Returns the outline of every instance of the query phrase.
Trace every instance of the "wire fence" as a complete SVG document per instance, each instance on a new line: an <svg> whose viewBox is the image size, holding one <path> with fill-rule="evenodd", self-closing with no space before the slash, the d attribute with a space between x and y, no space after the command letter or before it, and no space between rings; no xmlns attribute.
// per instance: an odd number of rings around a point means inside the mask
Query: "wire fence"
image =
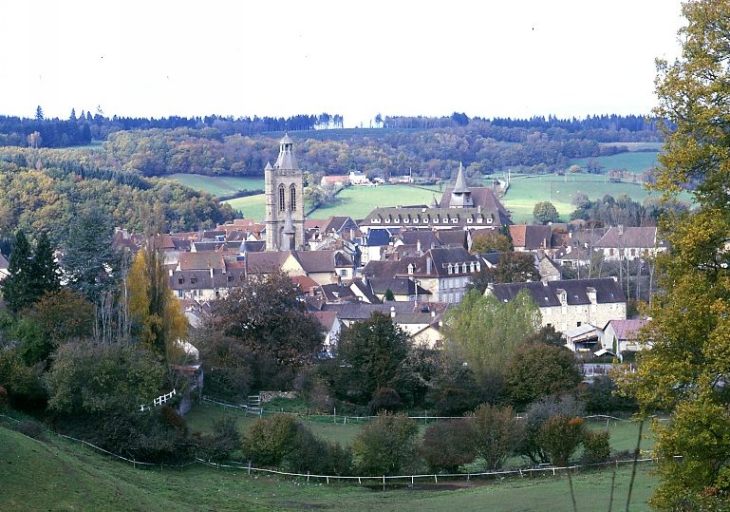
<svg viewBox="0 0 730 512"><path fill-rule="evenodd" d="M298 411L293 411L277 410L273 408L269 409L262 406L255 407L245 404L235 404L204 396L203 395L202 400L225 408L235 409L252 416L261 416L273 414L289 414L301 417L330 420L334 423L340 423L344 424L353 423L364 423L377 418L377 415L348 415L321 413L310 413ZM408 415L408 418L415 420L432 421L464 419L469 416L434 416L426 414L422 415ZM634 422L635 420L626 418L622 418L610 415L597 414L582 416L586 420L605 420L607 423L612 421L621 422ZM525 415L519 415L514 416L518 419L524 419Z"/></svg>
<svg viewBox="0 0 730 512"><path fill-rule="evenodd" d="M329 484L336 482L353 483L360 485L380 485L384 488L388 485L414 485L418 483L432 483L436 484L448 482L497 479L512 478L529 478L537 476L545 476L554 477L573 472L611 467L618 468L625 465L658 463L659 459L654 457L634 459L614 460L600 463L582 464L560 467L555 466L511 469L496 471L438 474L389 475L376 476L372 475L325 475L290 472L253 466L251 462L234 462L218 463L197 458L189 462L177 464L165 464L140 461L114 453L87 441L63 434L54 432L58 437L81 444L98 452L128 463L138 469L181 469L194 465L201 465L215 468L242 471L249 475L256 473L273 475L304 480L308 483L312 481ZM21 421L0 413L0 417L17 423ZM681 456L674 456L673 459L681 459ZM19 431L28 438L33 438Z"/></svg>

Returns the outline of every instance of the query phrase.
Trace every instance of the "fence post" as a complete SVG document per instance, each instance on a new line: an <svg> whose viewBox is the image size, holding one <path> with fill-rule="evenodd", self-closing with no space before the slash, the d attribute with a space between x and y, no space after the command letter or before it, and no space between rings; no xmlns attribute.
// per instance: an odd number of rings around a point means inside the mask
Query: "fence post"
<svg viewBox="0 0 730 512"><path fill-rule="evenodd" d="M329 485L330 481L330 477L328 476L326 476L326 484Z"/></svg>
<svg viewBox="0 0 730 512"><path fill-rule="evenodd" d="M438 478L436 474L434 474L434 478L436 485L438 482Z"/></svg>
<svg viewBox="0 0 730 512"><path fill-rule="evenodd" d="M307 483L311 482L310 481L310 471L307 471Z"/></svg>
<svg viewBox="0 0 730 512"><path fill-rule="evenodd" d="M471 481L470 480L470 473L467 473L467 482Z"/></svg>
<svg viewBox="0 0 730 512"><path fill-rule="evenodd" d="M383 492L384 491L386 490L386 478L384 474L382 477Z"/></svg>
<svg viewBox="0 0 730 512"><path fill-rule="evenodd" d="M248 463L248 475L252 474L251 473L251 460L249 460Z"/></svg>
<svg viewBox="0 0 730 512"><path fill-rule="evenodd" d="M414 485L414 477L415 476L411 475L411 487L415 486Z"/></svg>

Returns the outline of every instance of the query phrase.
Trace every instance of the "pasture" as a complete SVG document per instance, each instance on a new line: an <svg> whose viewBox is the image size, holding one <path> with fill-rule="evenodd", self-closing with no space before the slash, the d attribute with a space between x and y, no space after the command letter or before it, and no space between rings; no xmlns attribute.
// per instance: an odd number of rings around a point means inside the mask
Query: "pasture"
<svg viewBox="0 0 730 512"><path fill-rule="evenodd" d="M195 190L206 192L214 196L229 196L243 190L264 190L264 181L263 177L246 177L224 176L209 176L194 174L177 173L165 177Z"/></svg>
<svg viewBox="0 0 730 512"><path fill-rule="evenodd" d="M2 485L2 507L3 511L54 510L195 511L208 510L294 511L307 509L424 512L456 509L466 512L488 510L501 511L542 512L546 510L568 510L572 508L567 477L542 477L485 482L438 487L431 484L422 484L413 489L397 489L384 492L354 485L318 484L266 476L247 476L245 471L223 470L197 465L182 469L134 469L131 465L100 455L89 448L49 435L45 441L37 441L0 426L0 481ZM612 470L578 473L573 478L577 507L580 512L604 511L608 509ZM633 492L631 511L649 511L647 501L655 484L650 465L639 466ZM613 510L624 508L632 468L625 466L617 471Z"/></svg>
<svg viewBox="0 0 730 512"><path fill-rule="evenodd" d="M629 152L619 153L614 155L575 159L570 162L571 165L576 164L585 168L589 160L594 160L604 167L602 172L606 172L616 169L624 169L633 173L641 173L658 165L657 157L659 152L649 151L631 151Z"/></svg>
<svg viewBox="0 0 730 512"><path fill-rule="evenodd" d="M544 175L513 175L510 187L502 200L504 205L512 214L512 221L517 222L531 222L534 204L541 201L549 201L554 204L562 219L567 220L571 212L575 210L572 200L577 193L581 192L587 194L590 199L597 199L609 194L615 197L625 194L635 201L641 202L652 193L641 184L628 182L610 183L606 174L567 174L563 176L552 174Z"/></svg>
<svg viewBox="0 0 730 512"><path fill-rule="evenodd" d="M359 186L354 186L344 189L337 195L334 203L316 209L316 217L325 218L330 216L345 215L350 216L355 219L363 218L376 207L400 206L423 204L428 205L432 202L434 195L438 201L442 194L435 189L431 190L401 184L397 185L383 185L375 187Z"/></svg>

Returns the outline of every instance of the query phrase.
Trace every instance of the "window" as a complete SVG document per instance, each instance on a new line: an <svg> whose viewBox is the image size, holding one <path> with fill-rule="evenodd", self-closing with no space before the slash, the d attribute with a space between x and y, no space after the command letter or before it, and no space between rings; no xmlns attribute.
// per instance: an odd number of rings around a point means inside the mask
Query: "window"
<svg viewBox="0 0 730 512"><path fill-rule="evenodd" d="M581 321L578 321L576 324L577 327L580 327L582 323Z"/></svg>
<svg viewBox="0 0 730 512"><path fill-rule="evenodd" d="M447 271L449 275L453 273L453 267L451 263L449 263L447 269Z"/></svg>
<svg viewBox="0 0 730 512"><path fill-rule="evenodd" d="M297 202L296 193L296 188L294 184L293 184L291 185L290 186L290 209L293 213L296 209L297 205L296 200Z"/></svg>
<svg viewBox="0 0 730 512"><path fill-rule="evenodd" d="M285 200L285 192L284 185L280 185L279 188L279 211L285 211L286 207Z"/></svg>
<svg viewBox="0 0 730 512"><path fill-rule="evenodd" d="M463 263L462 268L462 273L467 273L467 263Z"/></svg>

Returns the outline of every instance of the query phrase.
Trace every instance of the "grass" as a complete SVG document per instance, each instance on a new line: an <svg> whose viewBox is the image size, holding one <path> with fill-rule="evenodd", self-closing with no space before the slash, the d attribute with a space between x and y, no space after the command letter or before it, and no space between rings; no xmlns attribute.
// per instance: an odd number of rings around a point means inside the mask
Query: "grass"
<svg viewBox="0 0 730 512"><path fill-rule="evenodd" d="M333 510L427 512L454 509L466 512L486 510L524 512L572 509L566 477L525 478L485 483L449 490L423 484L412 490L404 489L377 492L360 486L312 484L273 477L249 476L241 471L218 470L197 465L183 470L140 470L96 453L90 449L52 436L45 442L36 441L0 426L0 475L3 511L68 510L190 511L214 510L281 511L314 509ZM573 477L578 510L582 512L607 510L611 476L611 471L579 473ZM646 502L656 482L649 467L642 466L637 473L631 511L649 510ZM623 509L630 476L630 466L617 470L614 510Z"/></svg>
<svg viewBox="0 0 730 512"><path fill-rule="evenodd" d="M569 174L562 176L551 174L545 175L512 175L511 185L503 199L504 206L511 211L513 222L527 222L532 221L532 214L535 203L542 201L549 201L554 204L562 219L567 220L570 214L576 209L572 202L574 196L579 192L586 193L590 199L597 199L609 194L615 197L625 194L636 201L641 202L652 193L641 184L624 182L618 183L610 183L606 175L582 174Z"/></svg>
<svg viewBox="0 0 730 512"><path fill-rule="evenodd" d="M265 196L264 194L259 194L257 195L247 196L224 201L234 209L240 211L246 219L261 220L265 218L266 209Z"/></svg>
<svg viewBox="0 0 730 512"><path fill-rule="evenodd" d="M630 172L639 173L656 166L658 164L657 159L658 152L652 151L631 151L613 155L590 158L582 158L571 161L571 165L576 164L585 167L589 160L594 160L601 164L604 168L604 172L616 169L624 169Z"/></svg>
<svg viewBox="0 0 730 512"><path fill-rule="evenodd" d="M375 208L402 205L430 204L434 196L440 200L440 192L404 185L382 185L377 187L355 186L347 188L338 194L335 203L319 208L311 215L324 218L334 215L346 215L356 219L363 218Z"/></svg>
<svg viewBox="0 0 730 512"><path fill-rule="evenodd" d="M264 190L264 179L260 177L209 176L194 174L177 173L165 177L173 180L183 185L196 190L203 191L215 196L229 196L242 190Z"/></svg>

